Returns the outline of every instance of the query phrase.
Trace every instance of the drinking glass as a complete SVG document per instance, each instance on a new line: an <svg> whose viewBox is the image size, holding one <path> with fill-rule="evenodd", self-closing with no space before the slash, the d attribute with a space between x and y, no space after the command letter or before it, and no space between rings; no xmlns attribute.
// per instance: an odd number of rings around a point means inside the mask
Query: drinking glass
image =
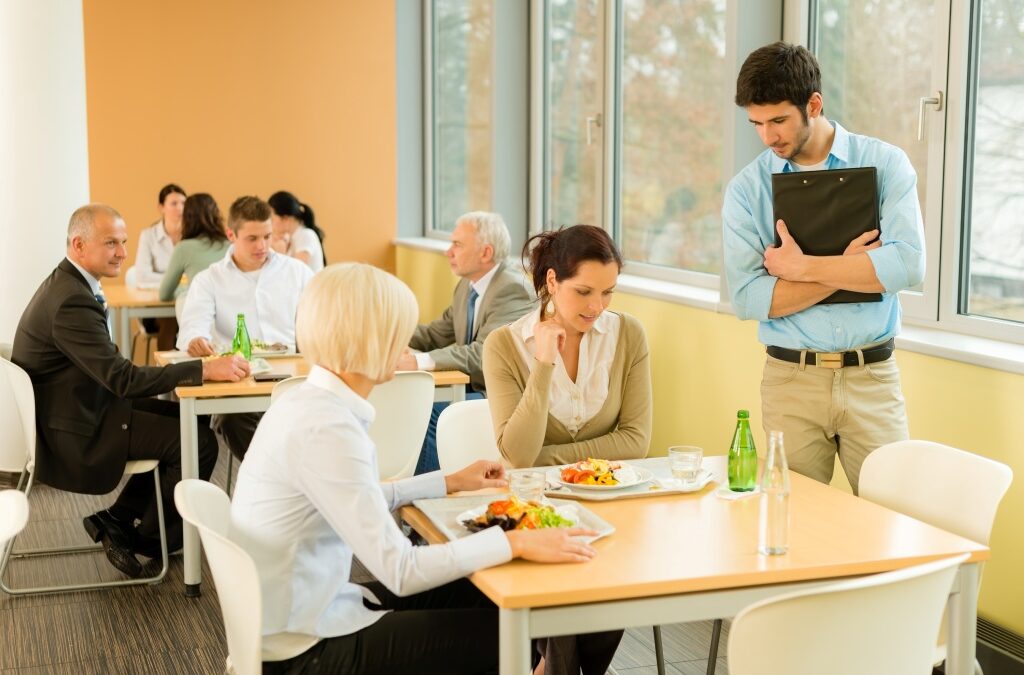
<svg viewBox="0 0 1024 675"><path fill-rule="evenodd" d="M668 455L673 477L682 487L689 487L696 484L701 468L703 456L703 449L695 446L681 445L668 448Z"/></svg>
<svg viewBox="0 0 1024 675"><path fill-rule="evenodd" d="M540 471L517 471L511 473L509 477L509 484L512 494L524 501L542 501L546 482L544 473Z"/></svg>

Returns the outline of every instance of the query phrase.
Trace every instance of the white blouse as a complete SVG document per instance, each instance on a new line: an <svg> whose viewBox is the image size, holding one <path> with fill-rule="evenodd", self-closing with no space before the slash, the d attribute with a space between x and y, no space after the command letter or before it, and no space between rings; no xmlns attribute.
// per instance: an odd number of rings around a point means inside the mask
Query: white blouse
<svg viewBox="0 0 1024 675"><path fill-rule="evenodd" d="M620 315L605 310L597 319L591 329L584 334L580 344L576 382L570 380L561 355L557 354L549 395L549 413L559 421L574 436L582 426L600 411L608 395L610 371L615 354L621 326ZM534 329L540 318L539 312L533 310L510 325L510 330L521 357L532 373L536 362Z"/></svg>
<svg viewBox="0 0 1024 675"><path fill-rule="evenodd" d="M496 527L442 545L414 546L401 531L390 513L414 499L445 496L444 474L435 472L393 482L379 483L376 449L367 431L376 413L370 403L353 392L340 378L325 369L313 367L306 382L288 391L265 412L240 468L231 508L232 538L251 554L259 574L262 596L262 633L278 639L264 640L264 660L282 660L306 651L312 643L290 640L291 648L270 646L290 643L279 639L289 634L329 637L351 634L376 622L385 612L366 608L362 598L374 599L367 589L349 581L353 554L393 593L404 596L437 587L478 570L511 560L511 549L503 532Z"/></svg>
<svg viewBox="0 0 1024 675"><path fill-rule="evenodd" d="M314 231L304 226L299 226L290 238L287 253L291 256L301 252L307 252L310 258L308 264L314 273L319 271L324 268L322 244Z"/></svg>
<svg viewBox="0 0 1024 675"><path fill-rule="evenodd" d="M141 288L154 288L158 286L167 267L175 245L167 233L162 220L142 231L140 236L138 251L134 265L135 269L135 284Z"/></svg>

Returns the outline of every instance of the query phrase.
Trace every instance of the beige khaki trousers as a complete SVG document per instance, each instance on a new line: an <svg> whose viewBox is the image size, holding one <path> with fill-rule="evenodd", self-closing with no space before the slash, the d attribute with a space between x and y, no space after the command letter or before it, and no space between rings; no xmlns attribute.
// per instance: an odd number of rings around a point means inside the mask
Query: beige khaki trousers
<svg viewBox="0 0 1024 675"><path fill-rule="evenodd" d="M782 430L789 469L826 484L831 483L836 452L853 490L857 494L861 465L868 454L885 443L909 439L904 398L901 391L899 370L894 358L872 364L835 369L791 363L768 356L764 368L761 388L763 425L766 435L772 430Z"/></svg>

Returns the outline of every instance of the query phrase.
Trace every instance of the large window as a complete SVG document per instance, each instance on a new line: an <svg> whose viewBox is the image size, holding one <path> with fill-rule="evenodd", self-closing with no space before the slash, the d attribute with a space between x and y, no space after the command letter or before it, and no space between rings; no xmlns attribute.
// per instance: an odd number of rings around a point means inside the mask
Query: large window
<svg viewBox="0 0 1024 675"><path fill-rule="evenodd" d="M493 28L491 0L433 0L431 7L432 113L430 117L432 150L432 230L452 231L456 217L468 211L486 209L491 206L492 166L492 50Z"/></svg>
<svg viewBox="0 0 1024 675"><path fill-rule="evenodd" d="M725 64L725 0L623 0L621 15L620 112L619 155L619 228L622 250L627 260L717 275L720 267L723 140L722 107L732 82Z"/></svg>
<svg viewBox="0 0 1024 675"><path fill-rule="evenodd" d="M965 187L969 195L964 242L967 251L959 309L964 313L1024 323L1024 0L984 0L980 4L975 35L975 66L970 100L973 112L968 147L968 165Z"/></svg>

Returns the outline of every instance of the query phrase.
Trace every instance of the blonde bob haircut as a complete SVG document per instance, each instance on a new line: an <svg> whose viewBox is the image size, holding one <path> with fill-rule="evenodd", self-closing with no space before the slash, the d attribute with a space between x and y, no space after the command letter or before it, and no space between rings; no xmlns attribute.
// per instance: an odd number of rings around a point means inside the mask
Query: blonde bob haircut
<svg viewBox="0 0 1024 675"><path fill-rule="evenodd" d="M336 373L345 372L363 375L378 383L391 379L400 356L409 343L417 322L418 306L412 291L401 281L389 273L364 263L340 263L328 266L314 276L302 293L297 313L296 334L300 351L311 364L319 365Z"/></svg>

